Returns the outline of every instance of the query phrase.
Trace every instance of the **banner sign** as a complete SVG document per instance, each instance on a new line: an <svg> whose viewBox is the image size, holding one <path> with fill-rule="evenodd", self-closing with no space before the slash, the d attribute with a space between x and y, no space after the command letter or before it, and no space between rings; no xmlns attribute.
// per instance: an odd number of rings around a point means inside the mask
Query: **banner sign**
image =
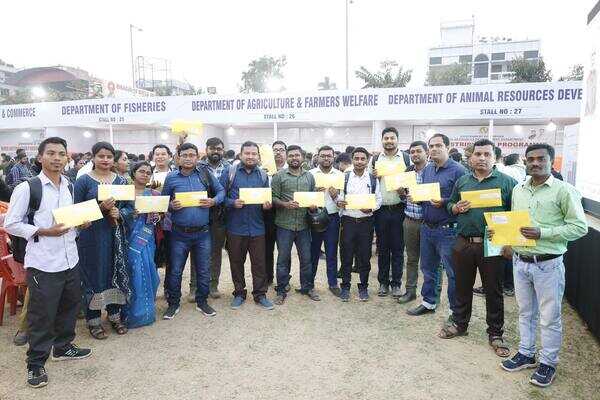
<svg viewBox="0 0 600 400"><path fill-rule="evenodd" d="M14 129L71 126L105 127L109 124L121 125L134 124L169 126L172 120L181 119L201 122L205 124L223 124L273 122L323 122L389 120L399 121L422 120L434 121L457 120L578 118L582 93L581 81L455 86L434 86L406 88L319 91L300 93L282 93L225 95L206 95L130 98L110 98L63 102L41 103L0 106L0 129Z"/></svg>

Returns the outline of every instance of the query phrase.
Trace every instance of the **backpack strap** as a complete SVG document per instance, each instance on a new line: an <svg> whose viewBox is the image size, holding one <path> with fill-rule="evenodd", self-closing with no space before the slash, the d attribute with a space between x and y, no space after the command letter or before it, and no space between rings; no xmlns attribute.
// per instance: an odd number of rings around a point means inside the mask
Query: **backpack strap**
<svg viewBox="0 0 600 400"><path fill-rule="evenodd" d="M228 194L233 184L240 161L239 160L235 160L229 167L228 176L228 180L227 184L226 193Z"/></svg>
<svg viewBox="0 0 600 400"><path fill-rule="evenodd" d="M27 215L28 224L34 225L34 218L35 212L39 210L41 204L42 192L42 184L38 175L34 177L27 180L29 188L30 193L28 206ZM39 241L37 234L34 238L34 243Z"/></svg>
<svg viewBox="0 0 600 400"><path fill-rule="evenodd" d="M343 173L345 174L344 181L344 188L343 190L345 196L347 192L347 187L350 175L350 171Z"/></svg>
<svg viewBox="0 0 600 400"><path fill-rule="evenodd" d="M202 165L201 165L196 168L199 174L201 180L203 184L207 189L207 194L209 198L213 198L216 194L215 191L210 174L210 172L208 171L206 166Z"/></svg>
<svg viewBox="0 0 600 400"><path fill-rule="evenodd" d="M371 194L375 194L376 191L377 179L373 174L369 174L370 178L371 188Z"/></svg>

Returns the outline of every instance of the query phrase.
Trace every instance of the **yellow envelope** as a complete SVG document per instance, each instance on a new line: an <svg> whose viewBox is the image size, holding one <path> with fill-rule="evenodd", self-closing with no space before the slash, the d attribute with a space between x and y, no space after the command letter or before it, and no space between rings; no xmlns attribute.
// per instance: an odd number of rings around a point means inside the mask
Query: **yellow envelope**
<svg viewBox="0 0 600 400"><path fill-rule="evenodd" d="M344 186L344 174L340 173L336 174L331 174L317 173L314 175L315 179L315 186L319 188L324 188L328 189L328 188L332 187L339 190L343 190Z"/></svg>
<svg viewBox="0 0 600 400"><path fill-rule="evenodd" d="M253 204L262 204L266 202L272 202L272 194L270 188L239 188L239 198L244 201L246 205Z"/></svg>
<svg viewBox="0 0 600 400"><path fill-rule="evenodd" d="M182 135L186 134L191 135L200 136L203 131L203 123L199 121L174 120L173 120L171 123L171 131L173 134Z"/></svg>
<svg viewBox="0 0 600 400"><path fill-rule="evenodd" d="M372 209L376 209L376 198L375 194L347 194L344 199L347 203L345 208L349 210Z"/></svg>
<svg viewBox="0 0 600 400"><path fill-rule="evenodd" d="M183 192L175 193L175 200L180 200L182 207L194 207L199 205L199 200L206 199L208 198L207 191L198 191L194 192Z"/></svg>
<svg viewBox="0 0 600 400"><path fill-rule="evenodd" d="M416 171L410 171L408 172L404 172L397 174L385 176L384 180L386 191L393 191L397 190L401 188L409 188L413 186L417 185L416 176Z"/></svg>
<svg viewBox="0 0 600 400"><path fill-rule="evenodd" d="M120 185L102 184L98 186L98 200L101 201L106 200L112 197L115 200L120 200L131 201L135 200L135 185Z"/></svg>
<svg viewBox="0 0 600 400"><path fill-rule="evenodd" d="M375 168L377 171L378 177L383 177L397 174L401 173L405 171L405 167L401 164L387 160L383 159L378 159L375 164Z"/></svg>
<svg viewBox="0 0 600 400"><path fill-rule="evenodd" d="M274 153L272 147L269 145L263 145L265 144L259 146L260 157L261 163L261 167L267 170L267 175L271 176L277 173L277 169L274 157Z"/></svg>
<svg viewBox="0 0 600 400"><path fill-rule="evenodd" d="M299 203L299 207L312 207L310 206L325 207L325 192L294 192L293 196L293 200Z"/></svg>
<svg viewBox="0 0 600 400"><path fill-rule="evenodd" d="M478 208L493 207L502 206L502 201L501 192L499 188L482 190L460 192L461 199L471 202L471 208Z"/></svg>
<svg viewBox="0 0 600 400"><path fill-rule="evenodd" d="M96 200L92 199L87 201L64 207L59 208L52 211L55 220L57 224L63 224L68 227L75 227L87 222L91 222L104 218Z"/></svg>
<svg viewBox="0 0 600 400"><path fill-rule="evenodd" d="M493 245L505 245L516 246L531 247L536 245L536 241L531 239L526 239L520 232L520 227L531 227L532 225L530 216L528 211L512 211L508 212L494 212L484 213L485 219L489 228L494 230L494 235L491 241Z"/></svg>
<svg viewBox="0 0 600 400"><path fill-rule="evenodd" d="M410 188L409 187L409 192L414 202L420 202L434 200L441 200L441 195L439 181L434 183L422 184L418 184Z"/></svg>
<svg viewBox="0 0 600 400"><path fill-rule="evenodd" d="M135 209L140 213L164 212L168 211L170 196L136 196L135 203Z"/></svg>

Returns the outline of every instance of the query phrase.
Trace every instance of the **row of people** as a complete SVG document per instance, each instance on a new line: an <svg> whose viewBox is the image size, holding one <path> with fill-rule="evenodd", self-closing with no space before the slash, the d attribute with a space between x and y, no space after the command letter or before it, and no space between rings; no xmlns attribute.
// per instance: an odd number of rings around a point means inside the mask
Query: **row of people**
<svg viewBox="0 0 600 400"><path fill-rule="evenodd" d="M99 340L108 337L100 321L100 311L106 308L111 326L119 334L127 333L127 327L153 322L157 278L154 261L155 225L160 222L166 256L165 292L168 306L162 318L171 320L180 311L182 271L191 253L193 278L190 284L197 309L211 317L217 313L208 303L209 296L219 296L220 255L226 238L234 289L231 307L237 310L246 300L244 262L249 253L253 283L252 292L255 302L265 309L274 308L266 295L269 284L276 278L276 304L283 305L289 293L292 245L296 245L300 267L300 293L317 302L321 298L313 286L323 242L325 246L328 287L341 301L349 301L352 265L356 258L359 275L358 299L367 302L373 232L377 237L379 296L393 295L402 304L416 299L418 268L423 272L422 302L406 312L415 316L434 312L440 300L436 291L440 278L440 264L447 273L450 315L439 334L443 339L467 334L476 269L480 271L485 290L489 341L498 356L510 355L503 338L502 258L482 256L485 231L483 212L528 209L532 215L533 227L522 227L522 235L538 241L534 248L515 248L512 257L519 269L515 273L522 339L517 355L502 364L507 371L535 366L533 340L538 311L530 293L546 296L541 319L560 325L560 274L566 242L585 234L586 224L576 190L568 184L553 180L549 171L554 155L551 145L531 145L526 152L529 179L521 184L494 168L494 144L484 139L475 143L470 162L473 172L449 158L449 138L438 133L427 142L412 142L408 156L398 149L398 132L392 127L382 131L383 150L376 158L401 165L400 170L415 170L418 183L440 183L441 200L415 203L408 188L388 191L376 168L378 160L362 147L352 151L352 167L344 173L333 168L334 150L327 145L318 150L318 168L305 172L302 148L275 141L273 148L278 172L270 178L260 166L259 145L247 141L241 146L239 163L223 163L223 143L217 138L208 139L206 162L199 163L198 147L188 142L177 147L178 169L169 172L162 166L152 171L148 163L137 163L130 171L137 195L154 195L147 185L160 188L163 195L170 196L169 214L161 215L137 215L132 202L107 200L98 203L106 218L81 227L75 248L76 231L54 224L51 214L52 208L97 198L100 184L127 184L127 180L112 171L117 154L110 144L101 142L92 147L93 169L76 180L71 197L68 182L60 176L66 162L66 142L54 137L41 143L38 157L42 166L43 197L32 223L27 223L28 183L16 187L4 227L11 233L29 240L25 262L29 282L40 290L31 290L27 316L29 340L28 365L33 384L45 381L43 366L53 344L55 357L81 358L90 352L72 345L78 293L73 282L80 274L87 322L91 335ZM541 363L532 380L541 385L550 384L558 360L557 331L542 325L543 348ZM308 217L317 207L302 208L293 200L294 192L325 191L327 227L319 232L312 232ZM462 191L500 188L503 206L485 209L473 208L459 196ZM239 198L240 189L271 187L273 200L259 205L246 204ZM346 195L374 193L376 201L373 209L347 210ZM344 174L344 189L316 188L315 176L319 174ZM183 207L174 193L206 191L209 198L199 201L197 207ZM538 290L530 268L555 268L555 282L538 281ZM156 160L171 155L167 146L157 144L153 151ZM405 242L407 257L406 292L401 291ZM269 253L273 259L274 242L278 248L275 272L269 264ZM341 286L337 277L338 246L341 257ZM503 255L508 258L512 250L504 247ZM535 197L535 210L530 209L530 201Z"/></svg>

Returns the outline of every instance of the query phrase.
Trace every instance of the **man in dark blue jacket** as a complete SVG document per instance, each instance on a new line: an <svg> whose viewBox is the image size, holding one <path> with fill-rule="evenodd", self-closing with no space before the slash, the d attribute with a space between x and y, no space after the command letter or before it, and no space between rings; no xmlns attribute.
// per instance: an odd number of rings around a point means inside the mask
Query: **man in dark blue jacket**
<svg viewBox="0 0 600 400"><path fill-rule="evenodd" d="M252 294L255 302L264 309L269 310L273 309L273 304L266 298L267 284L265 248L265 228L263 210L269 210L272 206L271 202L267 201L262 204L246 204L240 197L240 188L269 188L268 176L259 166L259 148L256 143L249 141L242 144L240 154L241 162L233 164L226 178L225 185L227 189L225 203L227 210L227 239L231 273L234 286L233 299L231 303L231 309L239 309L246 299L246 287L244 265L248 253L250 255L253 286Z"/></svg>

